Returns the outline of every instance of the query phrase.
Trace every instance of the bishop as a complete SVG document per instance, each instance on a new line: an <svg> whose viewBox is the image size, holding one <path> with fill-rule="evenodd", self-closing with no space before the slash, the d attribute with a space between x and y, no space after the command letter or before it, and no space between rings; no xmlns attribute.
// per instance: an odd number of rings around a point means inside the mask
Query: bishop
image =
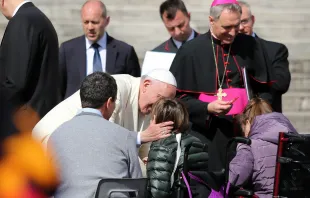
<svg viewBox="0 0 310 198"><path fill-rule="evenodd" d="M214 0L211 6L209 19L210 27L209 31L190 41L179 49L170 69L176 78L178 86L177 89L177 96L187 105L192 126L192 130L201 134L201 138L209 144L209 171L217 171L225 168L226 160L226 146L229 140L236 135L237 131L234 124L234 115L228 116L226 114L231 108L231 101L227 101L221 100L225 97L226 90L233 88L244 88L244 84L242 76L242 67L246 67L250 77L250 83L253 94L266 99L270 99L269 88L268 83L273 76L272 72L266 66L264 54L260 45L253 37L238 33L241 15L241 8L236 0ZM200 101L199 98L200 94L206 94L212 96L216 95L215 100L209 103Z"/></svg>

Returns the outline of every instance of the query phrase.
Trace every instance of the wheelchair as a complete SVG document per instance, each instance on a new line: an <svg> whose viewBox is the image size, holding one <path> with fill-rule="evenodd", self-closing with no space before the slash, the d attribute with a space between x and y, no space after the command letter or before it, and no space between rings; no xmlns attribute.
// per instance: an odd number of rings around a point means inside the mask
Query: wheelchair
<svg viewBox="0 0 310 198"><path fill-rule="evenodd" d="M201 171L191 171L190 165L188 159L188 153L190 148L194 147L202 149L206 152L208 152L208 148L207 145L199 142L194 142L186 148L184 154L184 160L183 169L177 172L178 183L176 193L171 197L178 198L192 198L198 196L193 195L192 191L193 185L197 189L197 185L199 185L201 190L197 190L206 194L199 195L202 197L215 197L219 198L221 192L224 197L255 197L253 192L245 189L242 189L232 185L229 185L229 189L225 188L228 184L228 174L229 166L228 162L226 168L222 170L217 172ZM241 143L250 144L251 142L248 138L235 137L228 143L227 148L233 143ZM228 153L227 153L226 160L228 157Z"/></svg>
<svg viewBox="0 0 310 198"><path fill-rule="evenodd" d="M279 136L276 167L274 184L273 197L294 198L296 197L301 198L310 198L310 135L286 133L280 132ZM233 184L228 185L228 177L229 173L225 170L229 170L229 165L227 162L226 169L219 172L196 172L187 170L185 165L184 174L179 177L186 177L188 181L194 178L194 180L198 180L210 189L216 191L222 191L223 197L232 197L245 198L250 197L255 198L253 191L234 186ZM236 137L231 140L229 144L233 142L251 145L251 141L246 138ZM189 198L188 194L189 188L188 188L176 198ZM206 147L203 145L197 145L195 146ZM183 162L187 162L185 158Z"/></svg>
<svg viewBox="0 0 310 198"><path fill-rule="evenodd" d="M273 197L286 197L291 198L295 197L302 198L310 198L310 135L302 134L281 133L279 135L279 139L278 146L276 166L274 188Z"/></svg>

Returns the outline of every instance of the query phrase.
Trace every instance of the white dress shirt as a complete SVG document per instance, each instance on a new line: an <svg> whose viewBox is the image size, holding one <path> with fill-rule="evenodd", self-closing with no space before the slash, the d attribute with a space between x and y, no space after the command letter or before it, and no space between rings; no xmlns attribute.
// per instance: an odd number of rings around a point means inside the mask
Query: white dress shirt
<svg viewBox="0 0 310 198"><path fill-rule="evenodd" d="M178 41L174 39L173 40L173 41L177 47L178 49L182 46L182 42ZM192 32L188 39L186 40L188 41L194 39L195 35L195 33L193 29Z"/></svg>
<svg viewBox="0 0 310 198"><path fill-rule="evenodd" d="M20 7L26 3L31 2L29 1L24 1L16 7L13 13L12 17L14 17L15 13L16 14Z"/></svg>
<svg viewBox="0 0 310 198"><path fill-rule="evenodd" d="M89 41L85 36L86 42L86 50L87 68L87 75L92 74L93 72L93 60L95 51L93 47L92 46L93 42ZM105 72L106 70L106 56L107 40L107 36L106 31L99 41L96 43L100 45L99 50L100 57L101 59L102 67L102 71Z"/></svg>

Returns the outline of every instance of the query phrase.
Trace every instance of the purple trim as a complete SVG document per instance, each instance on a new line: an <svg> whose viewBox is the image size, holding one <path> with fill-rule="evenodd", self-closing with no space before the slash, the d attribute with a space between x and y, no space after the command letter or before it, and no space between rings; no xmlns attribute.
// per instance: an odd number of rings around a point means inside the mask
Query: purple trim
<svg viewBox="0 0 310 198"><path fill-rule="evenodd" d="M209 187L211 190L211 192L209 196L207 197L210 198L224 198L224 187L222 187L220 191L216 191L211 188L210 187L208 184L198 177L194 175L189 172L188 174L190 178ZM188 189L190 190L190 188L186 179L184 176L184 173L182 172L183 177L185 182ZM230 183L228 182L226 191L226 195L228 195L229 190L230 186ZM192 196L189 197L192 198Z"/></svg>
<svg viewBox="0 0 310 198"><path fill-rule="evenodd" d="M191 191L189 184L186 178L184 172L183 174L183 170L181 173L186 186L188 190L189 198L192 198L192 194Z"/></svg>
<svg viewBox="0 0 310 198"><path fill-rule="evenodd" d="M191 179L192 177L192 179L197 181L209 187L209 185L203 181L203 180L198 177L194 175L189 172L188 174Z"/></svg>
<svg viewBox="0 0 310 198"><path fill-rule="evenodd" d="M230 193L229 192L230 187L230 183L229 181L226 187L226 194Z"/></svg>

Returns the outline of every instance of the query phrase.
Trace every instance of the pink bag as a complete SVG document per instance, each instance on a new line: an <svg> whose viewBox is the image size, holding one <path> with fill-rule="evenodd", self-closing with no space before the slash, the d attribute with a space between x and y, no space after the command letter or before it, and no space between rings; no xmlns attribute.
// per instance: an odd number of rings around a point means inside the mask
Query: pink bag
<svg viewBox="0 0 310 198"><path fill-rule="evenodd" d="M228 94L224 97L223 96L223 101L227 101L234 100L235 98L239 98L233 103L231 110L225 115L236 115L242 113L248 103L247 92L246 94L246 89L242 88L231 88L227 89L223 89L223 93L224 93ZM204 94L200 94L199 98L198 99L204 102L211 102L215 100L217 100L217 96L208 95Z"/></svg>

